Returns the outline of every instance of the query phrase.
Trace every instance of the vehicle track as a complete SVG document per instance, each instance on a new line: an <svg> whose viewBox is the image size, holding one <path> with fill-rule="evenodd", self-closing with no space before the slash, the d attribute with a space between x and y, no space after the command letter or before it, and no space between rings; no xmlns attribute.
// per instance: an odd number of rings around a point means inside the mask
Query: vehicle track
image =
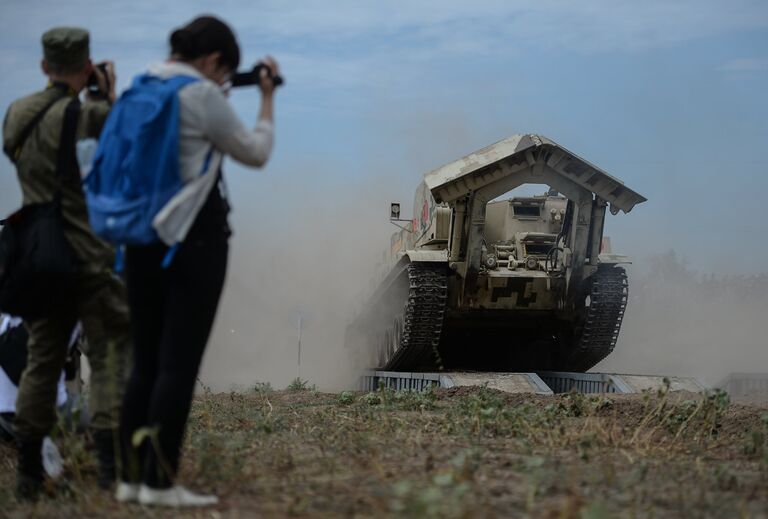
<svg viewBox="0 0 768 519"><path fill-rule="evenodd" d="M586 371L595 365L610 354L615 347L626 308L628 297L628 282L626 271L620 267L611 267L607 268L599 268L591 278L591 283L589 297L590 301L587 309L582 332L576 340L573 349L569 351L566 369L573 371Z"/></svg>
<svg viewBox="0 0 768 519"><path fill-rule="evenodd" d="M390 354L384 367L391 370L404 369L433 368L443 369L438 350L444 319L448 291L447 284L447 270L443 264L411 263L407 267L401 282L408 282L408 297L401 313L395 317L393 325L388 331L387 336L391 344L387 345Z"/></svg>

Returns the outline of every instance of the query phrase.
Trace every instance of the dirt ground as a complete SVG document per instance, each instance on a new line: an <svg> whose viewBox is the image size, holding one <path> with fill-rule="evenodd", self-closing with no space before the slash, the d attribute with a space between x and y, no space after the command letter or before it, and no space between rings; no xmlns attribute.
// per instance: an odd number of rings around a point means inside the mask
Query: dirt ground
<svg viewBox="0 0 768 519"><path fill-rule="evenodd" d="M732 400L737 403L757 405L758 406L764 406L768 407L768 391L754 391L744 395L740 395Z"/></svg>
<svg viewBox="0 0 768 519"><path fill-rule="evenodd" d="M94 459L79 436L67 435L59 438L67 463L65 477L50 489L55 494L34 505L19 505L13 496L14 458L10 447L0 446L0 514L9 517L206 517L524 517L596 519L614 517L768 517L768 406L730 403L725 394L698 395L663 391L634 395L509 395L485 388L454 388L421 394L389 391L331 394L298 387L277 392L261 385L246 393L204 394L196 399L191 416L181 478L191 488L218 493L222 502L215 508L187 511L145 509L137 505L117 505L109 494L96 489Z"/></svg>

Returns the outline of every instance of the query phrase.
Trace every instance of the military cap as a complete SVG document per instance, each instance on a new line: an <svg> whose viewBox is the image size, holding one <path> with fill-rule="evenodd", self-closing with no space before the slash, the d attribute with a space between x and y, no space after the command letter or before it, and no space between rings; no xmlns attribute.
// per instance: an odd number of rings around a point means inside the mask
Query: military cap
<svg viewBox="0 0 768 519"><path fill-rule="evenodd" d="M45 32L42 37L42 41L44 58L50 63L63 66L76 65L83 63L90 57L89 46L89 33L83 29L72 27L56 27Z"/></svg>

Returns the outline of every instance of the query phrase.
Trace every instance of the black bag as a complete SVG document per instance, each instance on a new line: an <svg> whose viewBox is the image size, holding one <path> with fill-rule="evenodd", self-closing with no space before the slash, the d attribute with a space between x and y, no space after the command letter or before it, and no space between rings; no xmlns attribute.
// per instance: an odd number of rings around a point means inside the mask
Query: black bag
<svg viewBox="0 0 768 519"><path fill-rule="evenodd" d="M69 173L75 159L75 134L79 113L79 101L74 97L65 110L56 171L58 186L51 202L26 205L1 222L3 228L0 234L0 311L21 317L26 320L35 319L46 316L63 301L72 284L74 260L74 253L64 233L64 224L61 207L62 185L65 175ZM39 113L22 134L26 138L31 131L30 127L36 125L43 117Z"/></svg>

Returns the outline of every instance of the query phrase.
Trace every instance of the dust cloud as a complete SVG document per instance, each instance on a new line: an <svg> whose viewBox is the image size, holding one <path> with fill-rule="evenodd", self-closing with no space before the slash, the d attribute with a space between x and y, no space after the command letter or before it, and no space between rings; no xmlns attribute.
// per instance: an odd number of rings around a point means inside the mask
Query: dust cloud
<svg viewBox="0 0 768 519"><path fill-rule="evenodd" d="M259 381L282 389L298 376L325 391L354 388L361 368L360 357L345 349L343 340L347 324L378 282L390 236L396 229L388 222L389 202L400 201L405 219L410 217L412 196L424 172L498 139L455 130L464 126L460 116L453 124L431 114L417 113L405 121L394 121L390 133L380 130L377 150L359 150L360 159L331 158L329 163L292 163L253 176L226 166L234 210L231 219L235 234L231 242L228 278L200 378L203 383L218 391L249 388ZM650 221L619 233L635 250L624 250L637 261L630 268L630 301L616 351L592 371L696 376L713 385L732 372L768 372L768 274L716 277L698 272L673 253L638 245L657 223ZM299 320L300 316L302 356L298 366ZM391 150L386 158L380 149Z"/></svg>
<svg viewBox="0 0 768 519"><path fill-rule="evenodd" d="M276 388L285 388L296 376L325 391L354 388L362 367L359 355L344 348L344 333L357 307L372 290L394 227L388 222L389 204L388 184L383 178L369 177L365 180L333 186L305 180L272 186L268 190L287 196L275 205L265 204L255 208L238 192L232 194L235 209L231 217L234 235L231 243L228 278L200 377L201 382L214 390L247 389L257 383L267 383ZM301 319L301 363L299 367L299 319Z"/></svg>
<svg viewBox="0 0 768 519"><path fill-rule="evenodd" d="M410 199L402 193L412 193L421 177L414 169L409 178L393 182L391 175L373 175L356 182L327 186L315 181L302 186L284 184L267 186L270 191L292 193L276 206L249 208L248 193L235 193L234 231L227 282L200 379L213 390L246 389L260 381L281 389L297 376L325 391L354 388L362 366L360 355L344 347L344 331L358 307L373 290L382 271L384 252L395 229L387 220L390 200L402 202L404 216L409 217ZM629 267L630 300L616 351L592 371L667 375L694 376L713 386L732 372L768 372L768 274L716 277L696 272L671 251L646 258ZM298 361L299 317L302 321L300 367Z"/></svg>
<svg viewBox="0 0 768 519"><path fill-rule="evenodd" d="M380 112L365 115L371 127L378 128L376 146L360 149L351 158L339 157L292 162L256 174L225 166L234 210L230 219L235 233L231 241L228 277L200 376L200 382L214 390L247 389L257 383L269 383L275 388L285 388L296 376L325 391L356 388L361 371L365 366L365 353L347 350L344 345L345 330L360 306L373 291L385 269L384 254L396 229L388 220L390 202L401 202L402 218L410 218L415 191L424 172L484 145L480 137L458 131L467 124L463 116L415 112L382 128ZM298 364L299 316L302 320L300 368ZM293 156L313 156L305 150L293 150Z"/></svg>
<svg viewBox="0 0 768 519"><path fill-rule="evenodd" d="M733 276L719 276L697 273L673 252L669 252L652 256L645 264L630 267L630 300L618 344L612 355L595 367L593 371L696 376L709 385L715 385L732 372L768 372L768 273Z"/></svg>

